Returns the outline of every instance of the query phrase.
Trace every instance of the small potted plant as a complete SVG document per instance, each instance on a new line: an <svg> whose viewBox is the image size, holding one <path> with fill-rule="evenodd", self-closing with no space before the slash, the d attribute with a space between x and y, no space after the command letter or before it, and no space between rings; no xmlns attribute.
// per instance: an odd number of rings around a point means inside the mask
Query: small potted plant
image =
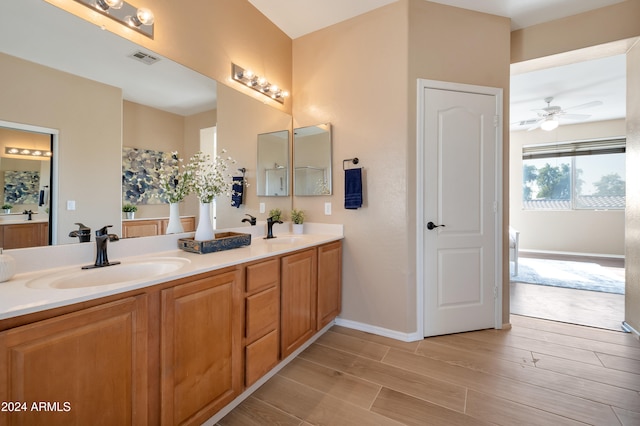
<svg viewBox="0 0 640 426"><path fill-rule="evenodd" d="M302 234L303 232L304 214L304 210L292 209L291 214L292 225L294 234Z"/></svg>
<svg viewBox="0 0 640 426"><path fill-rule="evenodd" d="M122 210L125 214L126 215L126 219L134 219L135 212L138 210L137 206L130 204L124 204L122 208Z"/></svg>
<svg viewBox="0 0 640 426"><path fill-rule="evenodd" d="M5 214L9 214L10 213L13 206L10 204L3 204L2 208Z"/></svg>
<svg viewBox="0 0 640 426"><path fill-rule="evenodd" d="M281 210L282 209L276 208L269 210L269 217L273 218L274 221L278 221L278 220L282 221L283 220L283 216Z"/></svg>

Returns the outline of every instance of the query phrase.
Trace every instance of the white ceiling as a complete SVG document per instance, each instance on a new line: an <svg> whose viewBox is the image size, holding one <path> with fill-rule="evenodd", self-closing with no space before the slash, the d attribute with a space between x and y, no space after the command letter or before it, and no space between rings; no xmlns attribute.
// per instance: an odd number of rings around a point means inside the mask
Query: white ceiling
<svg viewBox="0 0 640 426"><path fill-rule="evenodd" d="M122 88L125 99L183 115L187 115L215 107L215 82L203 76L164 58L154 65L146 65L128 58L137 46L41 0L3 0L0 18L0 51L57 69ZM543 99L552 95L555 99L553 103L565 108L595 100L603 101L602 107L579 111L592 114L592 121L624 117L625 68L624 57L620 56L515 75L512 82L511 95L512 102L511 123L536 117L532 110L546 106ZM248 0L292 38L298 37L398 0ZM519 28L620 2L620 0L432 0L439 3L510 17L514 28Z"/></svg>

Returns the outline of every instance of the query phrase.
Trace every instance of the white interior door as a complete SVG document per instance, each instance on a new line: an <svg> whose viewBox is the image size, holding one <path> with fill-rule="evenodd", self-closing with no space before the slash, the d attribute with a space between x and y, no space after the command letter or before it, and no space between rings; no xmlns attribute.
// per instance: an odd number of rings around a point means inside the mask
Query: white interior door
<svg viewBox="0 0 640 426"><path fill-rule="evenodd" d="M502 107L501 90L463 85L452 85L453 89L430 87L425 80L420 97L422 120L418 144L422 143L421 179L418 183L422 207L419 223L421 236L421 263L424 295L423 336L429 336L497 327L501 324L498 301L501 295L500 216L499 209L501 173L501 131L499 115Z"/></svg>

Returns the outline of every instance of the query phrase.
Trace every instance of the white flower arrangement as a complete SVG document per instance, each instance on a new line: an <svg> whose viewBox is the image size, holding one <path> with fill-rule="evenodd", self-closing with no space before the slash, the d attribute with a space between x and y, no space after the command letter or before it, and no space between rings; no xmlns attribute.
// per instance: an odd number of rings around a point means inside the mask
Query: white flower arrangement
<svg viewBox="0 0 640 426"><path fill-rule="evenodd" d="M191 192L195 193L201 203L210 203L218 196L224 194L230 197L232 189L232 176L226 173L230 164L234 164L237 162L230 157L216 156L213 160L210 155L198 152L190 158L189 162L185 167L185 173L189 178ZM227 153L224 149L220 153Z"/></svg>
<svg viewBox="0 0 640 426"><path fill-rule="evenodd" d="M163 191L160 197L170 203L176 203L182 201L191 191L191 179L192 175L183 163L183 159L179 157L178 152L171 152L170 160L166 162L159 176L159 185Z"/></svg>

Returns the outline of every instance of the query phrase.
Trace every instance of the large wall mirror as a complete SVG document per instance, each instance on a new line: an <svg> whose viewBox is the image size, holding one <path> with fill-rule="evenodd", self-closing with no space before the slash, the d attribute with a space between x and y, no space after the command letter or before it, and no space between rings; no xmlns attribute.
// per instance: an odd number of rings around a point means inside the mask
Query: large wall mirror
<svg viewBox="0 0 640 426"><path fill-rule="evenodd" d="M293 144L294 154L294 196L319 196L332 194L332 148L331 127L329 123L328 123L294 129L294 140Z"/></svg>
<svg viewBox="0 0 640 426"><path fill-rule="evenodd" d="M56 130L57 146L54 154L50 226L53 244L75 243L79 240L68 235L81 222L95 230L105 225L113 225L113 232L122 234L123 147L160 152L178 151L185 159L202 148L202 129L216 128L218 148L224 148L246 168L248 181L255 179L256 147L255 135L290 126L291 116L224 86L222 97L217 82L202 75L40 0L9 0L3 3L3 12L0 16L0 68L4 71L0 84L0 121ZM244 213L258 213L257 198L248 196L244 205L233 209L221 203L217 227L240 226ZM168 205L149 203L139 206L136 218L168 216ZM197 200L189 199L181 204L181 215L197 215ZM260 120L263 114L270 115L268 120ZM251 140L242 132L252 132ZM278 120L273 119L272 114L278 114Z"/></svg>
<svg viewBox="0 0 640 426"><path fill-rule="evenodd" d="M258 196L289 196L289 130L283 130L258 135L257 142L257 192Z"/></svg>

